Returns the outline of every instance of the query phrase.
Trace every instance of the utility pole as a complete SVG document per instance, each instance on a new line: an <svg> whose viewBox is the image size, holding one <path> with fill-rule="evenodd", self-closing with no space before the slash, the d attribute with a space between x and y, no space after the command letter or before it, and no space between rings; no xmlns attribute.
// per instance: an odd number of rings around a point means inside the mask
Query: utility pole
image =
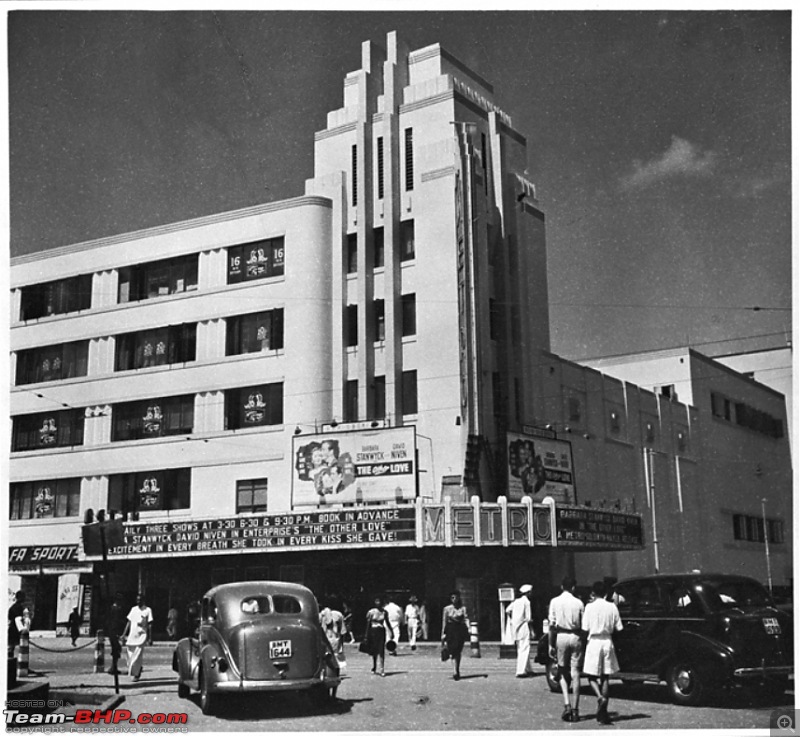
<svg viewBox="0 0 800 737"><path fill-rule="evenodd" d="M768 586L771 595L773 588L771 569L770 553L768 535L768 528L765 509L765 505L767 500L765 497L761 499L762 512L763 534L764 532L765 551L767 568Z"/></svg>

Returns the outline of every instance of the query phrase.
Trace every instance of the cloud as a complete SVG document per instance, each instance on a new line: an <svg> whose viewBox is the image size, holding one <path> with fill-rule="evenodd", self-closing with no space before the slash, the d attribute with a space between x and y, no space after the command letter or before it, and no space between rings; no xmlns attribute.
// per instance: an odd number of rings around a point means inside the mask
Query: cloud
<svg viewBox="0 0 800 737"><path fill-rule="evenodd" d="M717 155L712 151L704 151L690 142L677 136L673 136L669 149L659 156L648 161L635 160L633 164L633 172L622 179L621 185L623 189L643 188L664 180L680 177L691 176L708 176L712 174L717 161Z"/></svg>

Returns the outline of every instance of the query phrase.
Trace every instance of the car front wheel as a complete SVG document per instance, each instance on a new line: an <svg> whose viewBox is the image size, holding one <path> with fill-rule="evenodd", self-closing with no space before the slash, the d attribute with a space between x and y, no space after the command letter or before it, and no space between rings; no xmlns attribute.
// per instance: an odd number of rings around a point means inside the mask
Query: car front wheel
<svg viewBox="0 0 800 737"><path fill-rule="evenodd" d="M209 691L208 683L202 668L199 673L200 701L201 712L206 715L214 715L216 708L216 696Z"/></svg>
<svg viewBox="0 0 800 737"><path fill-rule="evenodd" d="M709 685L705 677L691 661L679 661L671 666L667 674L667 682L673 702L679 705L686 705L693 706L701 703L707 693Z"/></svg>

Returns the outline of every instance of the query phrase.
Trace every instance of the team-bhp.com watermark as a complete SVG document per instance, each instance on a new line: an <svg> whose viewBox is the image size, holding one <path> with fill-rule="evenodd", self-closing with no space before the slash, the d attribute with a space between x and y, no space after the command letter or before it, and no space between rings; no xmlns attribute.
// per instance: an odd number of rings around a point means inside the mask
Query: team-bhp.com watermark
<svg viewBox="0 0 800 737"><path fill-rule="evenodd" d="M7 701L4 713L5 727L21 733L86 732L94 733L121 732L154 733L180 733L187 732L188 715L184 713L147 712L136 714L126 709L110 709L106 710L79 708L71 715L56 710L67 705L63 700L21 700L19 701Z"/></svg>

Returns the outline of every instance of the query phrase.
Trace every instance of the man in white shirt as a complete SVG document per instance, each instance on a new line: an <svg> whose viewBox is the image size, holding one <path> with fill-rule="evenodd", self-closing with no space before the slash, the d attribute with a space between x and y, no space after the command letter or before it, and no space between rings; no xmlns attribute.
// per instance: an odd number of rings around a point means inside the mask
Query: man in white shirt
<svg viewBox="0 0 800 737"><path fill-rule="evenodd" d="M533 672L530 663L531 610L530 598L533 587L529 584L524 584L519 589L519 596L507 607L506 612L510 619L511 630L513 634L517 650L516 673L516 678L526 678L532 676Z"/></svg>
<svg viewBox="0 0 800 737"><path fill-rule="evenodd" d="M387 629L388 639L394 640L395 643L398 643L400 638L400 627L403 622L403 612L400 606L395 603L391 600L383 607L388 616L388 622ZM396 648L389 651L391 655L397 655Z"/></svg>
<svg viewBox="0 0 800 737"><path fill-rule="evenodd" d="M411 595L405 610L405 616L407 628L409 645L411 650L416 650L416 642L419 625L419 608L416 595Z"/></svg>
<svg viewBox="0 0 800 737"><path fill-rule="evenodd" d="M151 628L153 620L152 610L145 603L144 595L140 593L137 597L137 603L129 612L125 631L123 636L127 650L129 673L135 682L140 679L142 670L144 647L152 644Z"/></svg>
<svg viewBox="0 0 800 737"><path fill-rule="evenodd" d="M574 578L566 576L561 583L562 593L550 601L549 616L550 657L557 661L564 704L562 721L579 722L580 673L583 644L581 637L581 630L584 605L574 594L576 583Z"/></svg>
<svg viewBox="0 0 800 737"><path fill-rule="evenodd" d="M589 634L585 652L584 671L587 675L591 686L598 698L598 708L596 719L601 725L613 723L608 714L608 683L610 675L619 671L619 667L612 638L614 632L622 630L623 627L617 607L614 603L605 600L606 588L602 581L596 581L592 587L592 599L585 609L582 620L582 629Z"/></svg>

